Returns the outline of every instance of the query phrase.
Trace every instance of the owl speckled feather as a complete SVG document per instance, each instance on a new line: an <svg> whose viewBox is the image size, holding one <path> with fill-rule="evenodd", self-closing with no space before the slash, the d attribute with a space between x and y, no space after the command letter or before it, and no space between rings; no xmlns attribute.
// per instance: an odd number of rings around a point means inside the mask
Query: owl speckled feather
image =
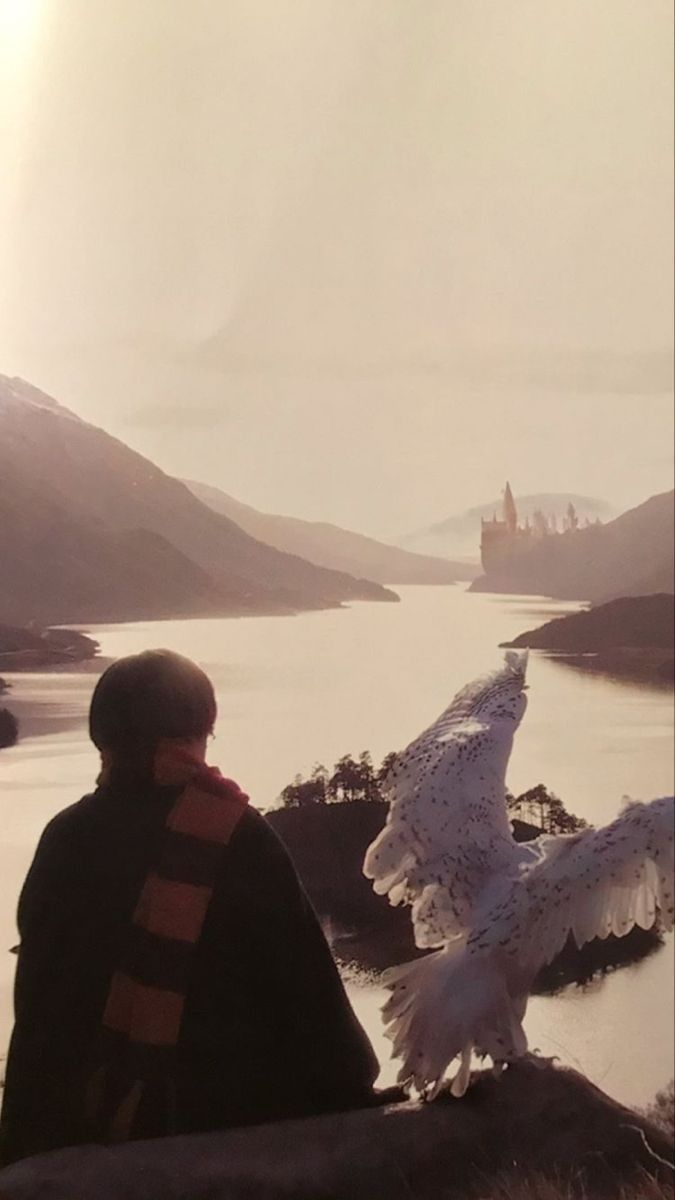
<svg viewBox="0 0 675 1200"><path fill-rule="evenodd" d="M625 934L636 924L649 929L658 915L665 930L673 927L673 798L631 804L610 826L571 835L543 836L526 846L514 842L506 809L505 778L514 736L526 709L526 654L508 653L503 668L464 687L437 721L397 757L383 787L390 806L387 823L366 854L364 870L378 893L388 893L391 904L410 903L416 944L423 948L442 947L433 954L385 973L385 982L392 993L383 1010L395 1056L403 1059L399 1078L432 1095L454 1058L462 1060L452 1091L461 1096L468 1083L472 1056L490 1057L498 1067L527 1053L527 1041L522 1024L532 984L540 968L558 953L571 933L579 946L595 937Z"/></svg>

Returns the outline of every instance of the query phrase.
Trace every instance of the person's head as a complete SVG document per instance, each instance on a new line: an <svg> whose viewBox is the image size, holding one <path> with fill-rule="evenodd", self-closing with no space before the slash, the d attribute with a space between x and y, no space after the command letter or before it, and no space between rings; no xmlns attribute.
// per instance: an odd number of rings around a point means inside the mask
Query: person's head
<svg viewBox="0 0 675 1200"><path fill-rule="evenodd" d="M217 710L213 687L205 673L189 659L168 650L158 649L119 659L103 673L93 693L89 717L90 737L106 762L127 775L151 778L156 747L167 739L188 749L193 756L204 759L207 739L214 726Z"/></svg>

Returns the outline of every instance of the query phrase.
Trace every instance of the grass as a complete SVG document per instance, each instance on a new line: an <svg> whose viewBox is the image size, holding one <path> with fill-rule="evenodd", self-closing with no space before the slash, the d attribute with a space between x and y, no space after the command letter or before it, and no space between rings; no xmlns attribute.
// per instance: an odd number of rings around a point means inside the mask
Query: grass
<svg viewBox="0 0 675 1200"><path fill-rule="evenodd" d="M674 1193L672 1184L663 1184L646 1174L638 1175L631 1184L617 1181L615 1185L600 1190L588 1185L582 1180L578 1181L535 1174L529 1175L514 1171L476 1178L472 1191L466 1193L465 1200L673 1200Z"/></svg>
<svg viewBox="0 0 675 1200"><path fill-rule="evenodd" d="M675 1080L671 1080L667 1087L657 1093L653 1102L642 1112L645 1117L672 1139L675 1134Z"/></svg>

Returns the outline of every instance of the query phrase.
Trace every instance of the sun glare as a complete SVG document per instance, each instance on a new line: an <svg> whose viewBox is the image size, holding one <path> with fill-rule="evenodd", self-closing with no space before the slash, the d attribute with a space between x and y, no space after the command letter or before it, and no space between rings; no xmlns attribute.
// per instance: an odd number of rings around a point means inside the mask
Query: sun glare
<svg viewBox="0 0 675 1200"><path fill-rule="evenodd" d="M2 120L14 123L21 118L26 103L30 101L39 35L44 31L45 0L0 0L0 95L2 102Z"/></svg>
<svg viewBox="0 0 675 1200"><path fill-rule="evenodd" d="M40 26L40 18L43 7L43 0L0 0L0 50L7 59L22 58L30 47Z"/></svg>
<svg viewBox="0 0 675 1200"><path fill-rule="evenodd" d="M14 34L18 35L33 23L37 11L41 6L43 0L0 0L0 27L4 34Z"/></svg>

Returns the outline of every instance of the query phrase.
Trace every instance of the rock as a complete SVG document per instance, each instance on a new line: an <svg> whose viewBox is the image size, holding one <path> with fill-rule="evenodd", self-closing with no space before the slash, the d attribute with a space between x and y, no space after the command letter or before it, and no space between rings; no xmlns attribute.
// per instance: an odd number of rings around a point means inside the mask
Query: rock
<svg viewBox="0 0 675 1200"><path fill-rule="evenodd" d="M15 716L8 709L0 708L0 749L12 746L17 742L19 729L18 722Z"/></svg>
<svg viewBox="0 0 675 1200"><path fill-rule="evenodd" d="M433 1104L410 1103L249 1128L106 1147L89 1146L54 1152L18 1163L0 1172L0 1196L5 1200L131 1200L335 1200L453 1200L494 1196L489 1180L508 1168L526 1178L532 1171L560 1181L560 1196L599 1195L615 1200L622 1188L646 1174L667 1185L671 1178L672 1145L666 1135L637 1114L617 1104L575 1072L524 1063L506 1072L499 1081L482 1072L461 1101L442 1094Z"/></svg>

